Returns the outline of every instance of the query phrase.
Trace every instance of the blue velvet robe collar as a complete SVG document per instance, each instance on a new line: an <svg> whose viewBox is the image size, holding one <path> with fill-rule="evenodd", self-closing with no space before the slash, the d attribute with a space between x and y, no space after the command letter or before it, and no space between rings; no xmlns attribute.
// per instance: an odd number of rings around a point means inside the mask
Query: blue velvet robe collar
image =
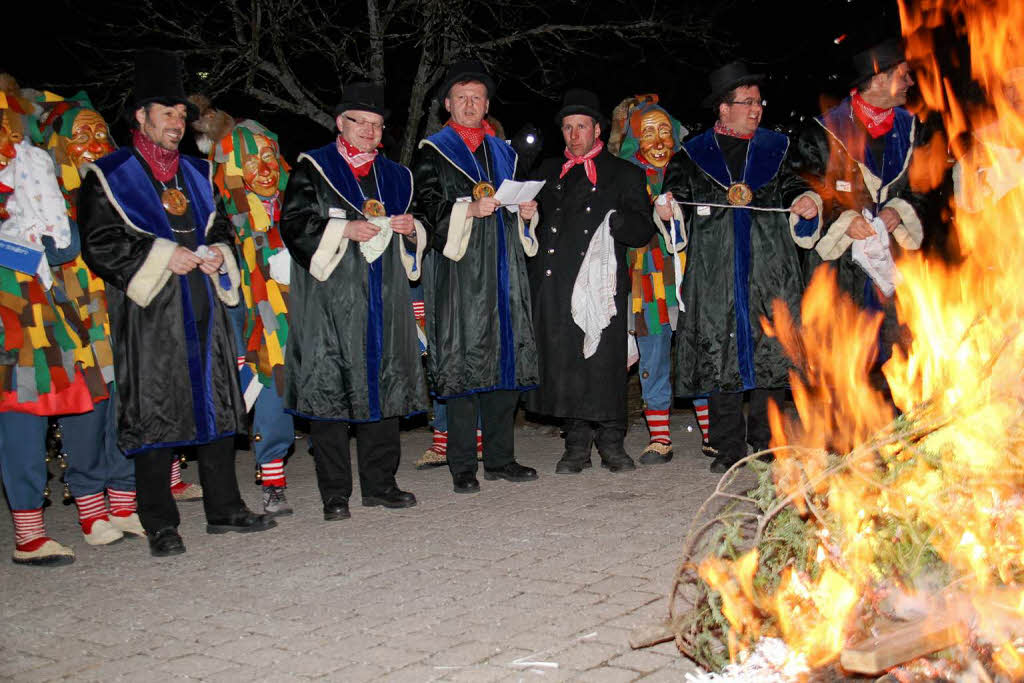
<svg viewBox="0 0 1024 683"><path fill-rule="evenodd" d="M906 165L907 156L911 153L913 145L912 135L914 127L914 115L902 108L896 106L893 127L885 136L885 149L883 161L874 159L868 148L868 133L853 114L851 98L847 97L836 107L816 119L844 148L849 156L866 167L882 181L882 186L888 185L900 176Z"/></svg>
<svg viewBox="0 0 1024 683"><path fill-rule="evenodd" d="M125 147L94 162L103 175L113 201L127 218L131 227L171 241L175 241L166 212L148 174L130 147ZM179 155L179 169L184 181L183 191L189 200L189 207L196 225L197 244L205 244L205 233L215 212L209 162L186 155Z"/></svg>
<svg viewBox="0 0 1024 683"><path fill-rule="evenodd" d="M472 183L487 179L481 176L481 170L486 177L487 170L482 167L457 132L449 126L445 126L437 133L426 138L423 143L432 145L448 160L465 173ZM496 190L505 179L514 179L517 157L510 145L495 137L486 134L484 139L493 174L491 181Z"/></svg>
<svg viewBox="0 0 1024 683"><path fill-rule="evenodd" d="M324 146L300 155L299 159L308 158L334 190L360 214L365 198L358 181L349 166L337 151L336 141ZM382 196L377 198L384 204L389 216L404 214L408 211L412 198L412 177L409 169L378 154L373 164L379 190Z"/></svg>
<svg viewBox="0 0 1024 683"><path fill-rule="evenodd" d="M702 171L727 189L733 182L745 182L754 192L768 184L777 174L788 149L789 141L788 136L766 129L758 128L749 143L743 179L732 179L723 155L712 128L684 143L683 149Z"/></svg>

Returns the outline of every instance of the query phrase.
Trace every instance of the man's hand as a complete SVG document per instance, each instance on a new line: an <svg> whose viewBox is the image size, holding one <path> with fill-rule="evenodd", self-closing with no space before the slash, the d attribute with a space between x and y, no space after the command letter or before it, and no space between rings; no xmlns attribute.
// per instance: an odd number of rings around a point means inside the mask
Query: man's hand
<svg viewBox="0 0 1024 683"><path fill-rule="evenodd" d="M790 208L790 212L795 214L804 219L810 219L815 218L818 214L817 207L813 200L807 196L801 196Z"/></svg>
<svg viewBox="0 0 1024 683"><path fill-rule="evenodd" d="M534 199L529 201L520 203L518 206L518 210L521 217L526 221L532 220L535 215L536 215L538 204Z"/></svg>
<svg viewBox="0 0 1024 683"><path fill-rule="evenodd" d="M847 235L856 240L866 239L876 234L875 230L869 222L863 218L863 216L858 215L852 221L846 232Z"/></svg>
<svg viewBox="0 0 1024 683"><path fill-rule="evenodd" d="M367 221L356 220L348 222L343 232L343 236L357 242L365 242L371 239L380 232L379 228Z"/></svg>
<svg viewBox="0 0 1024 683"><path fill-rule="evenodd" d="M483 197L470 203L467 213L470 217L477 218L483 218L491 215L501 206L500 202L492 197Z"/></svg>
<svg viewBox="0 0 1024 683"><path fill-rule="evenodd" d="M658 216L664 221L670 221L673 216L673 210L672 205L673 197L671 191L658 196L655 202L655 209ZM664 198L664 202L662 202L662 198Z"/></svg>
<svg viewBox="0 0 1024 683"><path fill-rule="evenodd" d="M390 220L390 225L393 231L403 235L409 235L413 234L415 228L414 217L410 214L400 214L402 215L392 216Z"/></svg>
<svg viewBox="0 0 1024 683"><path fill-rule="evenodd" d="M888 232L891 233L901 224L902 220L897 211L891 208L884 208L879 212L878 217L882 219Z"/></svg>
<svg viewBox="0 0 1024 683"><path fill-rule="evenodd" d="M204 262L196 253L182 246L177 246L172 255L168 263L168 268L174 273L180 275L185 275Z"/></svg>
<svg viewBox="0 0 1024 683"><path fill-rule="evenodd" d="M224 258L220 249L210 247L208 250L209 256L201 260L199 267L201 271L208 275L212 275L216 274L224 263Z"/></svg>

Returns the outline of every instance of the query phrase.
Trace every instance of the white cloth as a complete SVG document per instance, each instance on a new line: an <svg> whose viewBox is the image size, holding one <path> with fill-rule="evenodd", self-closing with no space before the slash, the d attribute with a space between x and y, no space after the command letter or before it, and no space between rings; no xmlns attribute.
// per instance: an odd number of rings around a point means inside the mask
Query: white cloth
<svg viewBox="0 0 1024 683"><path fill-rule="evenodd" d="M66 204L57 182L53 163L48 153L33 146L26 140L15 145L16 155L0 175L0 182L12 188L13 192L7 202L7 209L11 217L0 225L0 234L12 236L40 246L42 236L51 236L58 248L66 248L71 242L71 231L67 216Z"/></svg>
<svg viewBox="0 0 1024 683"><path fill-rule="evenodd" d="M363 256L368 263L372 263L381 256L391 242L393 232L390 223L390 218L384 217L371 217L366 220L380 229L378 234L369 240L359 243L361 252Z"/></svg>
<svg viewBox="0 0 1024 683"><path fill-rule="evenodd" d="M290 254L286 249L282 249L275 254L268 258L268 262L271 278L283 285L290 285L290 279L291 259Z"/></svg>
<svg viewBox="0 0 1024 683"><path fill-rule="evenodd" d="M571 311L573 320L584 333L584 338L582 350L584 358L589 358L596 352L603 329L609 325L611 319L616 313L615 299L617 262L614 241L610 233L610 218L614 211L610 209L591 239L575 281L571 297Z"/></svg>
<svg viewBox="0 0 1024 683"><path fill-rule="evenodd" d="M890 249L889 234L882 219L875 217L865 209L861 213L874 229L876 234L863 240L854 240L852 246L852 257L855 263L861 266L875 284L886 297L891 296L900 280L900 276L895 266Z"/></svg>

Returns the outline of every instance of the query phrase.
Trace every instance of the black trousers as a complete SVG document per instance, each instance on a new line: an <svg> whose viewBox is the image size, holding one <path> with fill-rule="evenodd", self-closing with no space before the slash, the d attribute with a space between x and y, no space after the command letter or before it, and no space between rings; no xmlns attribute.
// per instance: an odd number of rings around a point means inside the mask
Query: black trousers
<svg viewBox="0 0 1024 683"><path fill-rule="evenodd" d="M310 421L310 433L318 485L323 502L335 499L349 500L353 489L352 468L349 441L351 428L355 432L360 486L362 496L375 496L396 485L395 474L398 468L401 448L400 441L399 418L393 417L374 422L350 424L342 421Z"/></svg>
<svg viewBox="0 0 1024 683"><path fill-rule="evenodd" d="M596 422L575 418L566 418L564 422L565 438L565 458L575 461L583 461L589 459L591 451L591 445L596 444L602 459L615 459L625 455L624 442L626 431L625 420L613 420Z"/></svg>
<svg viewBox="0 0 1024 683"><path fill-rule="evenodd" d="M748 414L745 419L743 412L743 392L722 393L716 390L709 395L709 444L718 451L720 457L737 460L747 455L746 443L758 450L768 447L771 438L770 427L767 417L767 402L772 399L778 407L783 407L786 395L786 389L754 389L750 391Z"/></svg>
<svg viewBox="0 0 1024 683"><path fill-rule="evenodd" d="M447 400L448 433L447 456L450 473L477 472L476 447L476 432L478 413L482 432L483 460L485 468L501 468L514 460L514 423L520 392L508 390L497 390Z"/></svg>
<svg viewBox="0 0 1024 683"><path fill-rule="evenodd" d="M167 527L178 527L180 518L176 503L170 489L170 469L175 456L171 448L160 448L143 452L134 456L138 512L141 524L149 535ZM207 520L224 520L246 508L240 494L235 467L234 437L229 437L196 447L200 482L203 488L203 505Z"/></svg>

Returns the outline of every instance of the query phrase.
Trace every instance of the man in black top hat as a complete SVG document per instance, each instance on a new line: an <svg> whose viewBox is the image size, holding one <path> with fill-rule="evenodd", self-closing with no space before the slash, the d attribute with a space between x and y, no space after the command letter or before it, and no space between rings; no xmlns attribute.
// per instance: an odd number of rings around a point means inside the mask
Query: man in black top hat
<svg viewBox="0 0 1024 683"><path fill-rule="evenodd" d="M482 435L485 478L521 482L538 478L535 470L516 463L514 449L514 418L520 392L537 386L536 354L525 259L537 250L532 228L536 220L536 202L523 203L515 213L492 196L504 180L515 178L517 155L510 145L496 137L486 118L495 84L480 62L467 61L454 64L449 70L437 98L452 117L441 131L421 141L414 169L418 208L430 233L432 249L424 265L424 282L429 384L436 398L447 400L448 432L447 458L456 493L477 492L476 429L479 414Z"/></svg>
<svg viewBox="0 0 1024 683"><path fill-rule="evenodd" d="M688 242L674 352L675 394L681 398L709 394L710 446L715 457L710 471L722 473L747 454L746 444L760 451L768 446L770 437L766 406L768 399L780 406L784 399L790 365L778 341L764 333L760 318L773 319L773 300L781 300L797 320L803 288L797 245L812 246L819 230L820 198L786 168L790 142L785 135L759 127L764 109L760 87L764 75L750 73L744 64L734 61L710 75L711 94L703 101L718 115L713 127L690 139L669 163L662 194L654 204L659 221L674 221L673 230L685 229ZM749 417L743 418L743 397L750 391Z"/></svg>
<svg viewBox="0 0 1024 683"><path fill-rule="evenodd" d="M399 418L426 409L426 392L408 281L418 279L427 234L409 212L412 196L412 177L409 169L385 158L378 150L388 112L383 89L368 83L353 83L344 88L342 101L334 110L339 136L326 145L300 155L285 190L280 231L293 260L290 288L290 326L286 357L285 405L288 411L310 419L313 455L326 521L349 518L348 502L353 489L349 443L349 426L355 428L362 505L404 508L417 504L414 494L399 490L395 478L400 459Z"/></svg>
<svg viewBox="0 0 1024 683"><path fill-rule="evenodd" d="M248 511L240 496L235 471L234 434L245 429L244 403L238 385L234 342L225 307L239 303L239 277L230 223L216 203L207 162L177 152L188 119L195 114L182 89L180 59L171 53L149 52L138 56L133 104L133 143L87 166L78 204L83 256L89 267L109 285L106 289L118 391L119 447L134 459L138 494L138 513L154 556L178 554L186 550L177 529L179 517L169 484L174 448L196 445L208 533L260 531L275 526L275 521Z"/></svg>
<svg viewBox="0 0 1024 683"><path fill-rule="evenodd" d="M565 452L556 466L556 473L578 473L591 465L591 444L596 443L603 466L614 472L636 469L625 449L627 368L627 330L631 292L627 248L646 245L655 233L643 170L607 152L600 137L605 120L594 92L573 88L566 93L556 119L565 142L564 158L545 160L537 173L546 183L537 200L544 218L537 236L541 247L529 263L534 323L537 334L541 387L526 398L528 410L565 419Z"/></svg>

